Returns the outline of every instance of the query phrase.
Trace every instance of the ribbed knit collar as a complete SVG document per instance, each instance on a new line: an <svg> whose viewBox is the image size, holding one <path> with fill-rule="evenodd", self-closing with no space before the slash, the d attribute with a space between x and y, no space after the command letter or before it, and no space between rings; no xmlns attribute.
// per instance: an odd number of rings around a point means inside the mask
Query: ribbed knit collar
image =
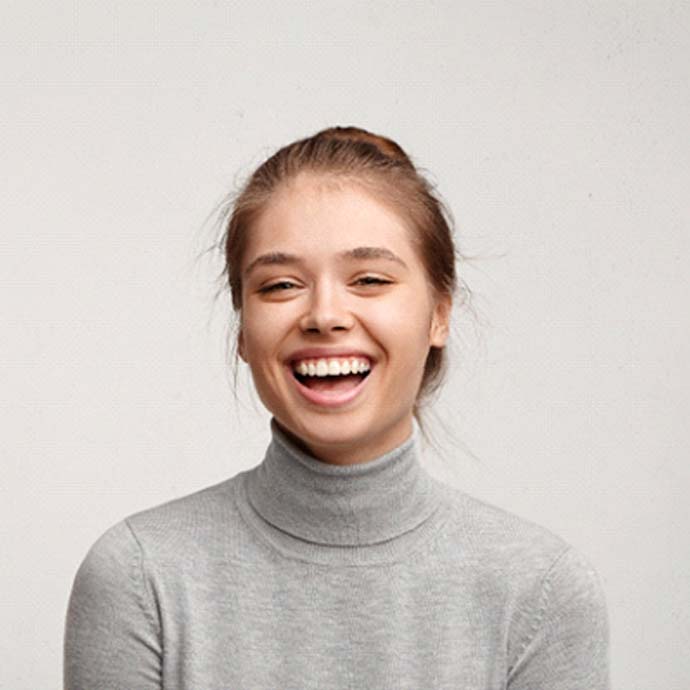
<svg viewBox="0 0 690 690"><path fill-rule="evenodd" d="M270 418L271 439L262 462L247 473L244 486L247 501L264 522L271 526L272 542L282 534L289 535L288 541L282 544L302 553L314 555L320 547L354 547L361 555L364 548L371 547L369 557L376 551L377 545L386 544L382 549L390 556L399 549L391 540L410 545L417 540L409 535L430 519L443 502L441 486L422 466L420 460L420 430L414 418L412 434L399 446L372 460L352 465L334 465L321 461L299 448L277 425L275 418Z"/></svg>

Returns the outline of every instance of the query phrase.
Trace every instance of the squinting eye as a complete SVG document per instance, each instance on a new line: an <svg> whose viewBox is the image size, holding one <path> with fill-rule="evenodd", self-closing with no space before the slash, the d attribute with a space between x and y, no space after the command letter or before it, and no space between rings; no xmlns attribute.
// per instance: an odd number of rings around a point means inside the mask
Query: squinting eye
<svg viewBox="0 0 690 690"><path fill-rule="evenodd" d="M366 276L359 279L355 282L367 281L366 285L367 284L388 284L392 282L387 280L377 278L372 276Z"/></svg>
<svg viewBox="0 0 690 690"><path fill-rule="evenodd" d="M282 290L281 286L290 286L295 284L288 281L283 281L267 286L260 289L259 292L264 293L274 291L280 289Z"/></svg>

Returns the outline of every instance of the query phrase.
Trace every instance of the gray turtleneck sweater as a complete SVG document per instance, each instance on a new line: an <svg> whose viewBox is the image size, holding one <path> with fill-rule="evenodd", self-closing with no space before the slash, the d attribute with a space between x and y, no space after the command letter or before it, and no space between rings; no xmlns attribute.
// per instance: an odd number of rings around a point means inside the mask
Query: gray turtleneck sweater
<svg viewBox="0 0 690 690"><path fill-rule="evenodd" d="M420 463L420 431L415 420L413 434L400 446L369 462L346 466L329 465L301 451L271 418L271 442L261 463L216 485L129 516L105 531L90 548L76 574L67 610L64 643L64 690L441 690L608 690L608 616L601 580L589 561L577 550L545 528L472 497L433 478Z"/></svg>

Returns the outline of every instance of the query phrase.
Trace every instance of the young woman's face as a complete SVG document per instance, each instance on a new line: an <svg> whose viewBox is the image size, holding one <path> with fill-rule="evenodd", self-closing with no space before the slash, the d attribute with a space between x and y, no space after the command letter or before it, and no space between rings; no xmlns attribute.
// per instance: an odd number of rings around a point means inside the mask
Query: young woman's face
<svg viewBox="0 0 690 690"><path fill-rule="evenodd" d="M434 303L423 265L414 250L401 217L357 186L329 187L313 175L302 175L275 195L253 227L242 265L242 305L238 352L249 365L257 392L266 407L297 444L324 461L341 464L367 461L401 444L412 432L413 408L430 346L442 347L447 339L450 298ZM369 363L369 375L335 375L332 359L351 362L353 358ZM330 377L302 376L302 384L292 371L302 361L316 366L316 373L330 367ZM323 352L300 352L318 347Z"/></svg>

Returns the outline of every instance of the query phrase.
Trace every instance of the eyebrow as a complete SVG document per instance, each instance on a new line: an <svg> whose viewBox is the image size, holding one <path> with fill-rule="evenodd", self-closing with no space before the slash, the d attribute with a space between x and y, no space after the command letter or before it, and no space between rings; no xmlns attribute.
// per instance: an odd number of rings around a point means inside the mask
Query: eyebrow
<svg viewBox="0 0 690 690"><path fill-rule="evenodd" d="M383 259L395 262L408 269L407 264L398 256L390 250L384 247L364 246L354 248L337 253L337 258L341 260L352 259L358 260L369 259ZM253 269L259 266L270 265L286 265L300 263L301 260L299 256L284 252L276 251L263 254L252 260L244 272L247 277Z"/></svg>

